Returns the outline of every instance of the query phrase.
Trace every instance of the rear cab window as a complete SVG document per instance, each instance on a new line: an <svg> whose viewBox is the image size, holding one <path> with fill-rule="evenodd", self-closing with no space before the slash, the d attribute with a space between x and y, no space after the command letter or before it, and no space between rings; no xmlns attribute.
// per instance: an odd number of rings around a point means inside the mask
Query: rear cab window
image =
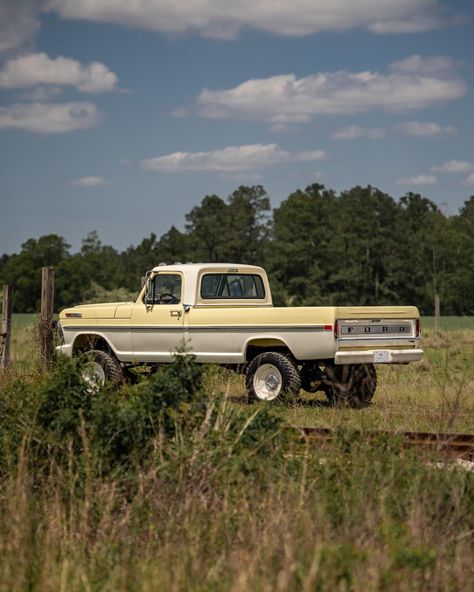
<svg viewBox="0 0 474 592"><path fill-rule="evenodd" d="M202 300L264 300L266 296L263 281L260 275L247 273L206 273L201 277L200 296Z"/></svg>

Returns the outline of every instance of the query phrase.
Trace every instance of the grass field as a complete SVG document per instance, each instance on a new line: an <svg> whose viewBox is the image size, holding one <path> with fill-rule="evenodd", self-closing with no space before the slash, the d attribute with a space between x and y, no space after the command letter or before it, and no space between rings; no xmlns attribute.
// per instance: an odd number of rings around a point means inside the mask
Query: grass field
<svg viewBox="0 0 474 592"><path fill-rule="evenodd" d="M303 394L299 400L288 406L276 406L277 411L292 425L330 427L344 426L353 428L407 431L450 431L474 433L474 317L441 317L442 336L435 336L432 329L433 317L427 317L422 320L423 334L422 346L426 352L423 362L406 366L378 366L378 387L374 402L369 408L355 412L349 409L334 409L326 406L323 395L312 396ZM26 371L30 368L35 354L34 329L34 315L13 315L13 335L12 352L13 360L19 369ZM210 370L208 376L208 388L217 393L227 393L237 405L244 396L245 391L242 377L229 372Z"/></svg>
<svg viewBox="0 0 474 592"><path fill-rule="evenodd" d="M305 395L291 405L244 405L242 377L211 367L205 369L202 387L195 377L197 369L184 363L164 369L156 378L117 392L101 391L92 397L86 393L73 364L44 372L35 365L36 354L32 316L14 315L13 366L0 380L0 591L114 591L335 592L466 592L474 589L474 473L454 464L440 464L438 458L405 451L396 437L367 438L367 429L474 431L474 327L456 319L444 320L439 337L424 323L425 360L415 365L378 368L379 387L371 407L360 410L328 408L318 397ZM338 429L336 439L323 450L306 451L290 440L280 424L330 426Z"/></svg>
<svg viewBox="0 0 474 592"><path fill-rule="evenodd" d="M442 316L440 319L440 327L441 331L459 331L474 330L474 317L462 316L457 317L455 316ZM422 329L427 329L430 331L434 329L435 321L434 317L424 317L421 319Z"/></svg>

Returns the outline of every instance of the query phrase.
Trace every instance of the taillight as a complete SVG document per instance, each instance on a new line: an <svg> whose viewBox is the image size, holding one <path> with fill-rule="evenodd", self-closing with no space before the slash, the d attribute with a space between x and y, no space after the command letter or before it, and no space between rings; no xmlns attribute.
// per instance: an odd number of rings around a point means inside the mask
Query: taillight
<svg viewBox="0 0 474 592"><path fill-rule="evenodd" d="M421 333L421 330L420 319L416 319L416 322L415 335L417 338L420 337Z"/></svg>
<svg viewBox="0 0 474 592"><path fill-rule="evenodd" d="M338 320L335 320L334 325L334 338L337 339L338 337Z"/></svg>

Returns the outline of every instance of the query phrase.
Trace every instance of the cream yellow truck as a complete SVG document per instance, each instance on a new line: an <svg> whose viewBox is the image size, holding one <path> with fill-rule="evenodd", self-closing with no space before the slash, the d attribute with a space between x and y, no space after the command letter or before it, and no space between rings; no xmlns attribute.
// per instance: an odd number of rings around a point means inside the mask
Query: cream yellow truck
<svg viewBox="0 0 474 592"><path fill-rule="evenodd" d="M88 354L87 373L92 383L101 384L107 380L120 383L132 367L139 365L153 366L171 362L178 348L191 352L198 363L217 363L245 373L247 390L250 400L273 400L282 395L296 396L302 388L309 392L323 391L331 402L359 406L369 403L376 390L375 364L403 364L421 360L419 311L413 306L333 307L273 307L269 282L264 269L255 266L234 264L161 264L148 272L145 284L135 302L78 306L61 311L59 325L64 343L57 348L68 356Z"/></svg>

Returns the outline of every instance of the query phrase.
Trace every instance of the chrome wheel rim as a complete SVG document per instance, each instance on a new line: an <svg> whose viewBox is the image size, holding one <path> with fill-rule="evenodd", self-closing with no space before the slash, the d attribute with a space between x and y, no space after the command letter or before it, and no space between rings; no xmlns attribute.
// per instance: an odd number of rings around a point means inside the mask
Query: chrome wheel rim
<svg viewBox="0 0 474 592"><path fill-rule="evenodd" d="M253 380L254 391L257 397L262 400L269 401L276 399L281 392L283 384L282 376L277 367L271 364L263 364L256 370Z"/></svg>
<svg viewBox="0 0 474 592"><path fill-rule="evenodd" d="M96 393L105 383L106 379L105 372L101 365L94 361L88 361L85 365L82 371L82 375L83 381L87 384L89 393Z"/></svg>

